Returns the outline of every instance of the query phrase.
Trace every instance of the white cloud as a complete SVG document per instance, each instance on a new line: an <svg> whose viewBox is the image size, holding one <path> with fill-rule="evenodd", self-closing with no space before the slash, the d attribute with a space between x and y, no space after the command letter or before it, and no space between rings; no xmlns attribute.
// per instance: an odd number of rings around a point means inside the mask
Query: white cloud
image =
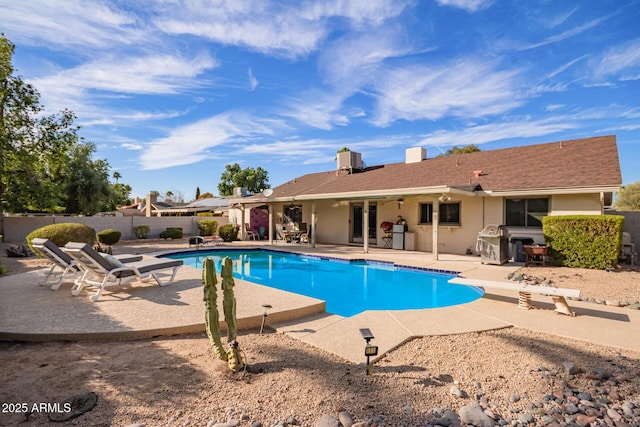
<svg viewBox="0 0 640 427"><path fill-rule="evenodd" d="M388 19L400 15L406 6L412 2L408 1L397 1L391 2L387 0L334 0L332 1L319 1L308 5L301 11L301 15L307 19L314 21L329 17L341 17L348 18L353 26L358 28L363 24L374 25L378 25Z"/></svg>
<svg viewBox="0 0 640 427"><path fill-rule="evenodd" d="M324 79L331 84L343 87L351 86L354 92L357 87L374 79L379 65L389 58L401 57L413 52L411 48L402 37L402 32L395 28L382 27L362 33L349 34L334 41L327 46L321 54L318 61Z"/></svg>
<svg viewBox="0 0 640 427"><path fill-rule="evenodd" d="M546 111L550 112L558 110L563 108L566 106L563 104L550 104L552 105L547 105L545 108Z"/></svg>
<svg viewBox="0 0 640 427"><path fill-rule="evenodd" d="M446 6L450 6L460 8L465 10L469 12L475 12L479 10L488 8L495 0L436 0L441 5Z"/></svg>
<svg viewBox="0 0 640 427"><path fill-rule="evenodd" d="M276 1L250 0L240 2L233 0L221 0L214 7L207 2L197 1L181 1L169 3L170 7L158 8L155 23L159 29L169 34L189 34L206 38L225 45L241 46L266 54L289 58L305 56L317 50L331 30L329 22L330 18L345 18L352 27L375 26L390 18L398 16L408 2L388 2L383 0L355 1L338 0L312 2L296 7Z"/></svg>
<svg viewBox="0 0 640 427"><path fill-rule="evenodd" d="M562 24L568 20L578 9L577 5L571 10L567 12L559 14L555 16L551 16L546 12L541 18L542 23L546 24L548 28L553 28L558 26Z"/></svg>
<svg viewBox="0 0 640 427"><path fill-rule="evenodd" d="M49 92L54 90L65 91L71 90L75 94L88 90L95 90L131 94L159 94L176 93L186 88L195 86L192 79L207 70L218 66L218 62L205 53L191 58L185 58L176 55L164 54L145 56L113 57L106 57L62 71L54 75L37 79L34 84L45 91Z"/></svg>
<svg viewBox="0 0 640 427"><path fill-rule="evenodd" d="M440 131L426 137L421 140L420 145L446 146L457 145L461 144L466 145L473 144L478 145L490 142L516 138L539 137L571 129L580 128L581 125L576 121L571 121L559 120L554 118L531 121L519 121L496 123L471 127L457 131Z"/></svg>
<svg viewBox="0 0 640 427"><path fill-rule="evenodd" d="M581 60L586 58L586 55L583 55L566 63L547 74L546 78L551 78L556 76L557 75L562 73L568 69Z"/></svg>
<svg viewBox="0 0 640 427"><path fill-rule="evenodd" d="M175 2L167 5L154 20L158 28L169 34L189 34L206 38L225 45L243 46L264 53L285 57L294 57L305 55L314 50L318 44L327 35L327 29L321 22L304 19L297 9L284 5L255 0L242 2L232 1L220 1L215 6L199 1Z"/></svg>
<svg viewBox="0 0 640 427"><path fill-rule="evenodd" d="M281 116L293 118L306 125L325 130L330 130L335 126L347 126L350 122L350 117L360 116L362 111L341 112L342 107L342 103L346 96L352 94L343 95L337 92L333 94L320 91L310 91L303 96L290 102L286 109L281 112Z"/></svg>
<svg viewBox="0 0 640 427"><path fill-rule="evenodd" d="M386 126L397 120L437 120L447 116L471 118L503 113L522 104L518 98L519 84L517 78L520 72L516 70L495 70L487 61L475 60L461 60L431 68L423 65L390 69L382 74L374 89L378 104L374 120L377 126Z"/></svg>
<svg viewBox="0 0 640 427"><path fill-rule="evenodd" d="M170 132L168 136L151 141L140 158L143 169L147 170L168 168L169 167L194 163L213 156L211 149L227 143L241 141L257 136L273 134L273 130L261 122L253 119L241 113L225 113L174 129Z"/></svg>
<svg viewBox="0 0 640 427"><path fill-rule="evenodd" d="M249 68L248 71L248 78L250 87L252 91L255 90L258 85L258 81L254 75L251 68Z"/></svg>
<svg viewBox="0 0 640 427"><path fill-rule="evenodd" d="M139 151L144 149L144 146L140 144L124 143L119 146L122 148L128 150Z"/></svg>
<svg viewBox="0 0 640 427"><path fill-rule="evenodd" d="M121 10L117 10L110 4L101 2L29 0L4 2L2 6L2 16L0 20L4 32L11 35L12 40L38 45L43 45L55 49L72 46L84 49L98 48L100 49L116 45L130 45L145 38L145 29L139 28L140 22L132 13Z"/></svg>
<svg viewBox="0 0 640 427"><path fill-rule="evenodd" d="M523 50L531 49L559 42L564 40L581 34L601 24L601 23L609 18L609 16L605 16L600 18L594 19L584 24L567 30L558 34L553 35L548 37L542 41L537 43L531 44L523 48Z"/></svg>
<svg viewBox="0 0 640 427"><path fill-rule="evenodd" d="M624 80L636 80L640 75L640 38L635 39L609 49L597 60L593 62L592 66L594 74L598 78L604 78L612 76Z"/></svg>
<svg viewBox="0 0 640 427"><path fill-rule="evenodd" d="M57 111L67 107L76 113L85 126L173 118L183 115L185 111L137 111L129 107L125 107L130 96L137 94L157 95L181 93L207 83L194 78L210 69L218 66L218 62L205 53L187 59L178 55L162 54L147 56L106 57L30 81L40 92L42 101L48 111ZM120 98L123 102L113 102L113 98Z"/></svg>

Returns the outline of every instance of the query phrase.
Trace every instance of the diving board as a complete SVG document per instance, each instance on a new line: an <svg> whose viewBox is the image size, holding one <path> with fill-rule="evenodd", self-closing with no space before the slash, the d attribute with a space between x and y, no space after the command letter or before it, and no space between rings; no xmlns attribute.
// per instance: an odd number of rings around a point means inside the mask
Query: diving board
<svg viewBox="0 0 640 427"><path fill-rule="evenodd" d="M531 293L551 296L556 307L555 311L559 313L575 317L575 313L571 311L564 297L575 298L580 298L580 290L554 287L541 285L532 285L520 282L504 282L474 279L470 279L462 277L456 277L447 282L454 284L506 290L515 291L519 292L519 300L518 307L524 309L530 309L535 308L531 303Z"/></svg>

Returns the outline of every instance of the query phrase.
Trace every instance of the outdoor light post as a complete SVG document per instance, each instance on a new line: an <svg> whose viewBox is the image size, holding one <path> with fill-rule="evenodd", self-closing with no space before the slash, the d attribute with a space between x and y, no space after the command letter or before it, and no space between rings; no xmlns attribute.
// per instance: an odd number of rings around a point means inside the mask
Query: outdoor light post
<svg viewBox="0 0 640 427"><path fill-rule="evenodd" d="M366 340L365 351L365 356L367 357L367 361L366 370L368 376L371 372L370 357L375 356L378 354L378 346L370 344L370 341L375 338L369 328L363 328L359 330L362 336Z"/></svg>

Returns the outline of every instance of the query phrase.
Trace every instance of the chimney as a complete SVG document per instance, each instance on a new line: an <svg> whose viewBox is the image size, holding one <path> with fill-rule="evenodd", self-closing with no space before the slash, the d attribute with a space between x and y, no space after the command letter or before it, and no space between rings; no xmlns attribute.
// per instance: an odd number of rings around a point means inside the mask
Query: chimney
<svg viewBox="0 0 640 427"><path fill-rule="evenodd" d="M149 193L146 198L145 212L145 216L147 217L151 217L152 205L153 204L157 203L157 194L153 193Z"/></svg>
<svg viewBox="0 0 640 427"><path fill-rule="evenodd" d="M425 148L419 147L414 147L406 149L406 159L405 163L409 164L410 163L419 163L427 158L427 153Z"/></svg>

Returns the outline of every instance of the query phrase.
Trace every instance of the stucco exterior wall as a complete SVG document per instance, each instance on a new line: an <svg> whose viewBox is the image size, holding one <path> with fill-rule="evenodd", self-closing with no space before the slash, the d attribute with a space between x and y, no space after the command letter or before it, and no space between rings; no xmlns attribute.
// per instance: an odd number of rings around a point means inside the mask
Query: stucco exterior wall
<svg viewBox="0 0 640 427"><path fill-rule="evenodd" d="M599 215L603 213L599 194L586 194L582 195L563 195L551 196L550 215L556 216L561 215Z"/></svg>
<svg viewBox="0 0 640 427"><path fill-rule="evenodd" d="M460 202L461 225L457 226L440 225L438 229L438 250L443 253L466 254L469 250L474 254L478 233L486 226L492 224L500 225L505 223L504 198L486 195L468 196L451 195L451 202ZM432 225L420 225L420 203L434 203L434 197L407 197L400 199L380 200L370 201L370 206L375 203L377 215L375 224L369 224L376 232L376 244L380 247L384 247L383 232L379 225L384 221L395 223L400 215L407 221L408 232L415 233L416 237L415 249L419 251L432 252ZM316 201L316 243L347 244L351 243L351 208L354 203L363 203L362 200L353 201L345 200ZM595 214L602 213L599 194L585 194L583 195L559 195L550 197L550 215ZM532 238L535 243L545 243L541 228L525 228L509 227L510 236ZM312 202L296 202L295 205L302 205L302 221L311 224ZM273 204L274 223L278 222L278 213L282 213L289 203ZM232 210L229 214L233 221L234 216L239 216Z"/></svg>
<svg viewBox="0 0 640 427"><path fill-rule="evenodd" d="M317 219L316 230L316 242L321 243L349 244L350 229L349 216L350 218L349 208L350 204L346 201L325 201L316 203L316 215ZM310 204L306 204L303 208L303 215L311 212Z"/></svg>

